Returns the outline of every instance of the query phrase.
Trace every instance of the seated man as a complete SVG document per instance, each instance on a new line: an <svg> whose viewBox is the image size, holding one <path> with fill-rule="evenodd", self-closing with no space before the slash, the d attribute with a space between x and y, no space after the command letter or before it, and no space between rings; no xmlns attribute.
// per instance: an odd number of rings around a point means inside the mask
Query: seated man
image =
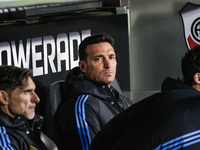
<svg viewBox="0 0 200 150"><path fill-rule="evenodd" d="M71 70L68 75L65 81L66 83L66 100L61 103L58 109L56 117L59 131L62 138L62 142L65 147L61 148L66 150L66 146L77 150L80 149L88 149L91 142L94 137L107 122L116 115L128 108L128 106L132 104L130 100L119 94L111 85L115 78L117 62L116 61L116 55L113 47L114 41L110 36L103 34L88 37L82 41L79 47L79 57L80 59L79 66Z"/></svg>
<svg viewBox="0 0 200 150"><path fill-rule="evenodd" d="M36 93L34 92L36 87L32 79L32 71L29 69L25 69L12 66L0 66L0 149L19 150L37 150L35 149L42 150L53 149L54 147L49 148L44 144L40 138L41 137L46 140L46 137L43 133L41 136L41 130L43 119L44 118L35 113L35 109L36 105L40 100ZM51 142L53 141L48 141Z"/></svg>
<svg viewBox="0 0 200 150"><path fill-rule="evenodd" d="M168 78L163 82L162 87L162 92L151 96L133 105L125 111L120 114L111 120L95 137L91 145L91 150L159 150L163 149L168 150L176 150L180 149L185 150L200 150L200 78L200 47L196 47L196 48L188 52L182 60L182 70L184 78L184 82L179 81L174 79Z"/></svg>

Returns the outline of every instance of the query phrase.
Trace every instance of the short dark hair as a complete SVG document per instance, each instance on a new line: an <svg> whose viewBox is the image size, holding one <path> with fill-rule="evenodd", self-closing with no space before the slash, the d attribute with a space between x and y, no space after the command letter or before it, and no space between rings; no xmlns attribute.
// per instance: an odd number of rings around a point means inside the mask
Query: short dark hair
<svg viewBox="0 0 200 150"><path fill-rule="evenodd" d="M104 42L106 42L110 43L113 48L114 46L114 39L110 36L106 34L102 33L103 34L99 34L87 37L83 40L79 46L79 59L83 61L86 61L88 54L86 52L86 47L89 45L96 44Z"/></svg>
<svg viewBox="0 0 200 150"><path fill-rule="evenodd" d="M182 59L181 66L182 64L182 71L184 78L184 82L189 85L193 85L194 79L194 75L199 72L200 74L200 46L197 46L195 47L191 50L188 51Z"/></svg>
<svg viewBox="0 0 200 150"><path fill-rule="evenodd" d="M1 66L0 67L0 90L2 90L6 91L9 95L18 87L24 86L27 82L29 76L30 77L32 78L32 70L30 69L21 68L13 66L9 66L3 65Z"/></svg>

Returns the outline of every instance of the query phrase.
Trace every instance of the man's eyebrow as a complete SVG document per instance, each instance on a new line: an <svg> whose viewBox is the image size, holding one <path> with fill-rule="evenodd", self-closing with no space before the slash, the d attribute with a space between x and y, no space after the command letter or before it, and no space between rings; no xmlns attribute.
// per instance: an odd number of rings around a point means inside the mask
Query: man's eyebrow
<svg viewBox="0 0 200 150"><path fill-rule="evenodd" d="M93 58L101 57L105 57L102 55L97 55L93 56Z"/></svg>
<svg viewBox="0 0 200 150"><path fill-rule="evenodd" d="M34 90L32 89L25 89L22 91L26 92L30 92Z"/></svg>
<svg viewBox="0 0 200 150"><path fill-rule="evenodd" d="M96 55L91 58L103 57L105 56L103 55L99 54L101 55ZM116 56L116 54L114 53L112 53L107 56Z"/></svg>

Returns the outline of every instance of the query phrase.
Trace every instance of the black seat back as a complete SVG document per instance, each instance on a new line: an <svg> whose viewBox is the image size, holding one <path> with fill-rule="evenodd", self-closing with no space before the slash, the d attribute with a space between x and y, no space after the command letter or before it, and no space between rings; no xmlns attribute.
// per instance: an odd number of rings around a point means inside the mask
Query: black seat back
<svg viewBox="0 0 200 150"><path fill-rule="evenodd" d="M44 130L43 128L44 133L54 141L59 148L60 142L60 137L57 131L55 121L55 115L57 108L60 103L64 98L64 92L66 92L65 88L65 84L64 80L60 80L62 81L58 81L51 84L49 90L49 96L47 100L46 101L44 117Z"/></svg>

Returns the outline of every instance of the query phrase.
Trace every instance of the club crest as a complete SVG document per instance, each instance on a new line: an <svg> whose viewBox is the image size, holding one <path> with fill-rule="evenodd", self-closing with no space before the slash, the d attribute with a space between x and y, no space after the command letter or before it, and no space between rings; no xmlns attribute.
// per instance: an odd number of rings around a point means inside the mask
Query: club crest
<svg viewBox="0 0 200 150"><path fill-rule="evenodd" d="M190 50L196 46L200 46L200 5L190 4L192 3L187 3L184 7L180 12L180 14L182 18L184 28L185 38L186 43L189 50Z"/></svg>

